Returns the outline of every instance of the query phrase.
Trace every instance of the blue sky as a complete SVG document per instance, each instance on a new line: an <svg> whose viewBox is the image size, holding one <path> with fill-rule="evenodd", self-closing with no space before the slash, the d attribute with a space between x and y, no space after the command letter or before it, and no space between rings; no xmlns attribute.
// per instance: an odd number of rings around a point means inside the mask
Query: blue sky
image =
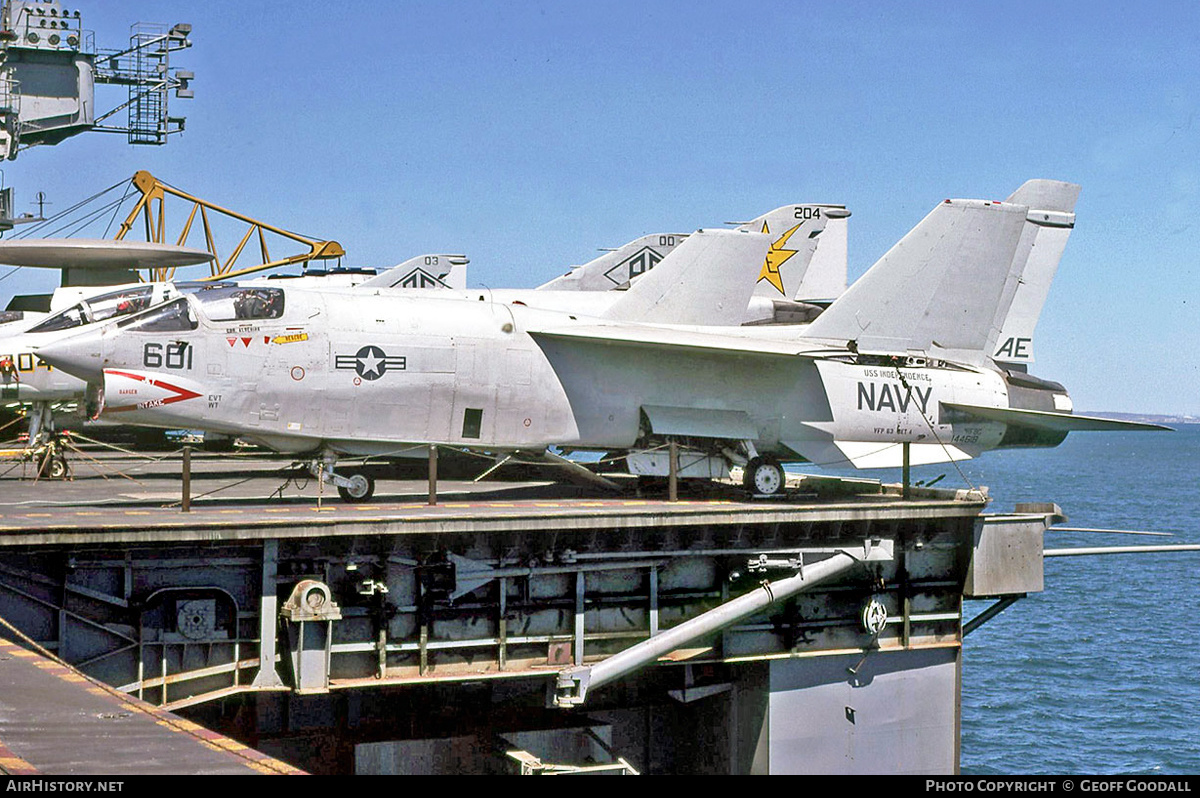
<svg viewBox="0 0 1200 798"><path fill-rule="evenodd" d="M1200 5L1079 3L530 3L102 2L73 0L102 48L121 45L133 21L191 22L194 46L174 62L196 72L196 99L172 105L188 116L186 132L163 148L129 147L120 136L89 133L52 148L33 149L4 165L5 183L16 187L18 210L31 210L35 192L47 192L51 213L144 169L185 190L288 228L342 242L350 265L385 266L427 251L461 251L471 256L470 283L495 287L535 285L609 247L649 232L680 232L753 216L788 202L837 202L850 207L850 273L858 276L944 197L1004 198L1029 177L1046 177L1082 183L1078 220L1038 330L1036 374L1068 385L1079 409L1200 414L1200 233L1193 218L1200 195ZM31 272L0 281L0 297L52 287L52 274ZM101 89L101 104L119 102L118 91Z"/></svg>

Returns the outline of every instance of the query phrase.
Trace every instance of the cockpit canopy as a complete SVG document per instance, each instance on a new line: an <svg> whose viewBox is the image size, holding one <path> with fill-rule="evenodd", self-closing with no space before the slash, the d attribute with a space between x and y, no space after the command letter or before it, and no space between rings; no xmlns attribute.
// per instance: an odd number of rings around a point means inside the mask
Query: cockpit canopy
<svg viewBox="0 0 1200 798"><path fill-rule="evenodd" d="M284 291L278 288L256 287L219 287L198 291L194 295L204 316L210 320L215 322L272 319L281 318L284 308Z"/></svg>
<svg viewBox="0 0 1200 798"><path fill-rule="evenodd" d="M135 313L148 308L152 301L153 287L148 285L139 287L128 288L92 297L51 316L29 330L30 333L52 332L104 321Z"/></svg>
<svg viewBox="0 0 1200 798"><path fill-rule="evenodd" d="M186 297L181 297L137 317L118 322L118 326L131 331L148 332L174 332L194 330L198 327L197 322Z"/></svg>

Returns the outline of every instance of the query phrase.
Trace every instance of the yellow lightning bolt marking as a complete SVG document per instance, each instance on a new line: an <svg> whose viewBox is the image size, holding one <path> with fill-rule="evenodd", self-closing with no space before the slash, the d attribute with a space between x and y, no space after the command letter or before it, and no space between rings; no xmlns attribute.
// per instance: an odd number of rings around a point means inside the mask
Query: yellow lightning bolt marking
<svg viewBox="0 0 1200 798"><path fill-rule="evenodd" d="M766 256L758 281L765 279L775 287L781 294L786 295L780 270L783 264L796 254L796 250L783 249L792 235L804 224L801 222L791 228L772 244ZM764 222L762 232L769 233L768 224Z"/></svg>
<svg viewBox="0 0 1200 798"><path fill-rule="evenodd" d="M766 256L758 281L766 280L776 288L781 294L786 295L780 271L781 266L798 252L794 250L781 249L804 222L801 222L791 228L772 244ZM769 233L768 224L764 221L762 232Z"/></svg>

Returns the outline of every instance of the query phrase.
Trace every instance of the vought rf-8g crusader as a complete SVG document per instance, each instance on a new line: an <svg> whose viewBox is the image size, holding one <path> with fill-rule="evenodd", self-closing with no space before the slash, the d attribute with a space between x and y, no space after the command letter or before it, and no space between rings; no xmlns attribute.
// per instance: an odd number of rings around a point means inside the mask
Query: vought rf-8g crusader
<svg viewBox="0 0 1200 798"><path fill-rule="evenodd" d="M1073 215L1013 202L946 199L808 327L744 327L657 323L704 318L712 325L738 325L773 237L759 233L700 230L599 316L589 317L510 304L408 296L391 291L319 292L266 287L228 287L201 291L40 349L43 359L90 382L105 413L139 425L195 428L242 436L280 451L311 454L349 499L366 498L374 487L364 473L333 474L339 456L386 455L429 443L493 452L564 449L627 453L633 471L672 440L682 446L681 477L726 474L729 464L744 464L747 488L769 494L782 489L784 461L880 467L962 460L999 447L1058 445L1070 431L1159 428L1074 415L1066 389L1009 363L1017 350L999 339L1010 329L1032 330L1041 303L1028 296L1042 289L1025 274L1054 268ZM1044 181L1029 201L1051 208L1072 205L1077 187Z"/></svg>
<svg viewBox="0 0 1200 798"><path fill-rule="evenodd" d="M38 475L58 478L70 473L56 429L65 423L79 423L99 412L99 407L86 405L87 384L79 378L52 367L35 354L35 348L88 327L133 314L183 294L215 283L200 281L157 281L104 287L90 286L65 286L54 291L50 313L9 313L0 320L0 399L9 405L29 405L27 447L11 450L0 450L0 454L38 460ZM107 258L126 267L139 258L144 265L210 260L210 254L178 247L124 241L65 239L41 239L0 243L0 260L11 262L27 256L30 262L97 265ZM431 265L455 281L455 287L465 289L463 273L466 261L462 256L430 254L412 258L379 274L360 275L369 286L406 287L414 274L423 274ZM324 285L325 276L297 276L293 284ZM248 284L282 284L279 280L251 280ZM350 278L344 285L348 289L356 285Z"/></svg>

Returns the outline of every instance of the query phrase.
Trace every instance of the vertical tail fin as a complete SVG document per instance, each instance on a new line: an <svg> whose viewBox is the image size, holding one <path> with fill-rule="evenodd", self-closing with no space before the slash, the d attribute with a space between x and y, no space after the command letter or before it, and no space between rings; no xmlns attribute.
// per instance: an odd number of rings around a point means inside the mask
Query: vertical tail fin
<svg viewBox="0 0 1200 798"><path fill-rule="evenodd" d="M768 235L738 231L700 230L688 237L652 270L640 277L604 314L604 319L667 324L702 325L737 325L741 323L758 275L773 239Z"/></svg>
<svg viewBox="0 0 1200 798"><path fill-rule="evenodd" d="M1029 210L1020 245L1015 255L1010 278L1014 283L1012 301L1006 314L997 316L998 338L991 348L993 359L1009 364L1026 365L1033 362L1033 335L1075 220L1074 207L1080 191L1079 185L1059 181L1035 179L1028 181L1009 197L1007 202L1027 206Z"/></svg>
<svg viewBox="0 0 1200 798"><path fill-rule="evenodd" d="M982 353L997 333L992 323L1003 300L1004 291L1028 212L1027 206L978 200L944 200L808 327L804 337L856 342L857 347L870 350L895 351L941 349Z"/></svg>
<svg viewBox="0 0 1200 798"><path fill-rule="evenodd" d="M567 273L540 286L536 290L556 290L597 291L610 290L627 284L634 278L652 269L668 255L686 238L686 234L665 233L642 236L583 265L574 267Z"/></svg>
<svg viewBox="0 0 1200 798"><path fill-rule="evenodd" d="M358 288L448 288L458 290L466 290L466 267L469 261L464 255L444 254L429 254L415 257L405 261L377 275L369 280L359 284Z"/></svg>
<svg viewBox="0 0 1200 798"><path fill-rule="evenodd" d="M813 274L813 267L816 254L824 243L824 233L833 218L843 219L850 214L843 206L816 204L788 204L738 226L737 230L767 234L772 237L772 244L765 257L753 295L774 300L792 300L816 290L827 290L816 286L841 282L841 287L834 296L845 288L845 262L843 257L840 263L840 277L835 242L829 247L828 256L822 260L822 274Z"/></svg>
<svg viewBox="0 0 1200 798"><path fill-rule="evenodd" d="M839 296L847 289L848 222L851 212L842 206L831 206L826 209L826 225L819 238L817 248L798 289L792 298L797 301L826 305Z"/></svg>

